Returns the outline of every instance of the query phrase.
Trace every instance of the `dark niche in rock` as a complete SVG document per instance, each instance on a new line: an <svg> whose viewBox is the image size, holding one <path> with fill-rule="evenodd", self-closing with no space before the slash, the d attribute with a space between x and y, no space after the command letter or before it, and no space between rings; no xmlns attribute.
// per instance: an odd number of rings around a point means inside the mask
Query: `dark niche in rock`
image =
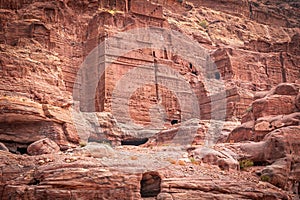
<svg viewBox="0 0 300 200"><path fill-rule="evenodd" d="M171 124L174 125L179 123L180 122L176 119L172 119L174 120L171 120Z"/></svg>
<svg viewBox="0 0 300 200"><path fill-rule="evenodd" d="M122 140L121 142L121 145L127 145L138 146L144 144L148 141L148 138L137 138L135 139Z"/></svg>
<svg viewBox="0 0 300 200"><path fill-rule="evenodd" d="M147 172L143 174L142 179L140 183L141 183L141 190L140 188L141 197L155 197L159 194L161 189L160 190L161 184L161 178L157 172Z"/></svg>

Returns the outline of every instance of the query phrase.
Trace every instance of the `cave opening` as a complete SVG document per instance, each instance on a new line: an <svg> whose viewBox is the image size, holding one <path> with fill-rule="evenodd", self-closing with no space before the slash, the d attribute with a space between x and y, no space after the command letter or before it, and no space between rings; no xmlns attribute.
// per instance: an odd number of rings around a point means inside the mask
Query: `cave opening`
<svg viewBox="0 0 300 200"><path fill-rule="evenodd" d="M174 125L179 123L179 120L175 119L173 119L172 121L171 119L171 124Z"/></svg>
<svg viewBox="0 0 300 200"><path fill-rule="evenodd" d="M149 139L147 138L138 138L134 139L130 139L124 140L121 141L121 145L125 145L138 146L146 143Z"/></svg>
<svg viewBox="0 0 300 200"><path fill-rule="evenodd" d="M143 174L141 182L140 181L141 187L140 191L141 197L155 197L160 193L161 189L161 178L157 172L147 172Z"/></svg>
<svg viewBox="0 0 300 200"><path fill-rule="evenodd" d="M17 152L21 154L21 155L26 154L27 154L27 148L25 147L17 147Z"/></svg>
<svg viewBox="0 0 300 200"><path fill-rule="evenodd" d="M267 166L269 163L265 161L254 161L253 164L253 166Z"/></svg>

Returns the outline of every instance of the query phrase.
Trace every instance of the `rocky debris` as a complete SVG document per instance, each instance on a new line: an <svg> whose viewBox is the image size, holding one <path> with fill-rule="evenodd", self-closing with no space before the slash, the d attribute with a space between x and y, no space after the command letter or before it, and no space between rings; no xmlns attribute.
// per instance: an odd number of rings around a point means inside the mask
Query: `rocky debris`
<svg viewBox="0 0 300 200"><path fill-rule="evenodd" d="M220 152L226 152L230 151L233 158L240 161L244 165L265 166L256 172L260 176L261 180L266 181L282 189L296 192L300 178L297 168L299 164L299 152L300 145L299 141L300 127L299 112L297 112L295 99L299 93L299 84L282 83L277 86L268 92L262 95L251 104L252 110L246 115L251 115L255 117L247 117L248 121L234 129L229 135L227 139L228 144L219 144L213 148Z"/></svg>
<svg viewBox="0 0 300 200"><path fill-rule="evenodd" d="M300 162L299 157L300 156L299 151L300 146L299 141L299 137L300 129L299 125L295 126L289 126L276 129L266 134L260 142L250 142L236 143L227 145L229 149L236 153L236 158L240 160L248 159L255 164L253 165L268 165L261 170L257 172L260 176L262 180L267 181L271 183L276 186L286 190L292 190L292 188L298 187L297 185L300 179L298 171L296 169Z"/></svg>
<svg viewBox="0 0 300 200"><path fill-rule="evenodd" d="M47 154L35 156L30 156L16 155L6 152L0 151L0 162L2 178L0 183L1 199L14 199L27 197L31 199L44 199L50 196L55 199L60 198L64 199L71 197L77 199L83 198L88 199L133 199L156 198L168 198L172 197L173 200L179 200L189 198L211 197L218 198L241 198L262 199L266 196L276 197L280 199L292 199L292 195L266 182L260 182L256 175L252 173L235 171L227 172L214 167L208 164L185 163L185 165L178 163L172 163L160 169L132 173L128 173L122 170L123 165L120 166L119 159L116 159L108 166L104 158L78 157L67 154ZM139 147L128 149L133 156ZM158 149L152 149L147 156L154 155ZM144 164L137 160L135 167L140 167Z"/></svg>
<svg viewBox="0 0 300 200"><path fill-rule="evenodd" d="M161 193L157 196L157 200L173 200L173 198L171 194L167 193Z"/></svg>
<svg viewBox="0 0 300 200"><path fill-rule="evenodd" d="M275 162L277 159L285 157L296 156L292 159L297 159L298 150L299 146L297 141L294 140L299 136L299 126L291 126L289 127L284 127L273 131L267 134L262 141L258 142L254 142L236 143L232 144L233 146L237 145L244 153L243 157L248 158L254 161L254 162L269 163L269 164Z"/></svg>
<svg viewBox="0 0 300 200"><path fill-rule="evenodd" d="M79 144L80 138L77 132L77 130L73 123L63 123L62 128L65 136L67 140L68 141L72 144L77 144L75 145Z"/></svg>
<svg viewBox="0 0 300 200"><path fill-rule="evenodd" d="M80 147L80 148L78 147L76 148L68 149L66 152L67 155L75 156L80 157L91 157L91 152L87 149Z"/></svg>
<svg viewBox="0 0 300 200"><path fill-rule="evenodd" d="M256 131L260 131L269 132L276 129L283 127L290 126L295 126L299 125L300 113L298 112L293 113L288 115L281 115L273 117L265 117L259 118L256 122L254 129Z"/></svg>
<svg viewBox="0 0 300 200"><path fill-rule="evenodd" d="M226 121L223 123L223 127L221 133L217 134L217 143L223 143L227 141L228 136L234 129L240 125L241 125L241 122L237 121Z"/></svg>
<svg viewBox="0 0 300 200"><path fill-rule="evenodd" d="M29 155L35 155L48 154L52 154L56 153L60 151L60 147L53 141L50 139L46 138L37 141L33 143L28 146L27 151Z"/></svg>
<svg viewBox="0 0 300 200"><path fill-rule="evenodd" d="M297 95L299 95L299 84L281 83L265 94L253 101L247 113L244 117L243 124L235 128L229 135L226 142L233 141L237 142L242 141L259 141L263 139L265 135L271 131L275 130L282 127L299 125L299 113L297 109Z"/></svg>
<svg viewBox="0 0 300 200"><path fill-rule="evenodd" d="M300 145L299 141L300 127L298 126L289 126L291 127L286 127L275 130L270 133L265 137L266 145L265 152L264 156L265 156L264 160L272 164L261 171L261 177L269 177L269 182L275 185L284 189L287 189L290 185L294 186L298 181L299 183L300 178L299 174L295 171L295 167L299 165L300 160L299 159L300 153L299 155ZM268 149L270 152L266 152Z"/></svg>
<svg viewBox="0 0 300 200"><path fill-rule="evenodd" d="M203 144L205 138L204 138L207 131L207 127L209 122L205 123L205 121L201 121L198 119L191 119L181 123L175 124L171 127L170 128L164 127L164 130L156 130L157 133L155 133L151 136L150 136L148 141L145 146L149 146L165 144L178 144L184 145L194 143L199 143ZM197 130L197 132L192 131L190 130Z"/></svg>

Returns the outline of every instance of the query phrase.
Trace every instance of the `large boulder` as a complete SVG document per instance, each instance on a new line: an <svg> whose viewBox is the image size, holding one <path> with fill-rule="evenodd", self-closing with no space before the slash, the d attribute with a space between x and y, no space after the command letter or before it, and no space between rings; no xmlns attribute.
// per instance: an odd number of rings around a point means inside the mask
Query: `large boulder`
<svg viewBox="0 0 300 200"><path fill-rule="evenodd" d="M268 92L265 93L264 92L262 96L260 91L254 96L256 97L251 107L252 107L252 112L255 119L262 117L273 115L277 115L290 114L297 111L296 106L297 108L297 97L295 102L295 97L298 95L300 86L298 84L292 83L281 83Z"/></svg>
<svg viewBox="0 0 300 200"><path fill-rule="evenodd" d="M221 170L238 170L239 168L239 164L237 160L230 154L232 153L224 150L220 151L210 148L195 148L197 149L191 151L190 154L190 156L194 158L197 161L210 164L219 166Z"/></svg>
<svg viewBox="0 0 300 200"><path fill-rule="evenodd" d="M9 141L10 145L7 145L10 151L15 151L11 144L16 144L17 148L23 148L23 146L45 138L49 138L57 143L61 147L69 148L69 146L74 146L79 143L79 138L71 119L71 114L68 108L63 108L42 104L25 97L3 96L5 97L0 96L0 141Z"/></svg>
<svg viewBox="0 0 300 200"><path fill-rule="evenodd" d="M262 131L269 132L282 127L291 126L295 126L300 125L300 112L296 112L288 115L280 115L273 117L266 117L260 118L256 121L254 129L256 130L254 131Z"/></svg>
<svg viewBox="0 0 300 200"><path fill-rule="evenodd" d="M235 142L246 141L253 140L254 133L253 129L254 123L253 121L249 121L249 122L244 123L241 125L232 130L230 134L228 136L226 141L229 142Z"/></svg>
<svg viewBox="0 0 300 200"><path fill-rule="evenodd" d="M296 126L300 124L300 112L299 114L300 100L299 85L290 83L282 83L277 86L268 92L259 92L255 96L256 98L250 106L247 113L243 116L242 120L242 124L234 129L228 136L226 142L254 141L260 141L264 139L265 135L272 131L283 127L292 126Z"/></svg>
<svg viewBox="0 0 300 200"><path fill-rule="evenodd" d="M264 156L266 161L273 162L280 158L291 156L294 158L297 158L294 156L300 156L300 126L291 126L287 127L284 127L273 131L266 135L266 136L263 141L265 142L265 147Z"/></svg>
<svg viewBox="0 0 300 200"><path fill-rule="evenodd" d="M290 114L296 111L295 102L295 98L294 96L282 95L271 95L273 96L268 96L264 98L255 100L252 104L253 114L255 119L262 117L273 115L273 116L278 115L286 114Z"/></svg>
<svg viewBox="0 0 300 200"><path fill-rule="evenodd" d="M60 147L53 141L48 138L46 138L37 141L28 146L27 151L29 155L36 155L47 154L56 153L60 151Z"/></svg>
<svg viewBox="0 0 300 200"><path fill-rule="evenodd" d="M282 83L278 85L277 85L274 90L273 94L282 95L297 95L299 91L299 85L291 83Z"/></svg>
<svg viewBox="0 0 300 200"><path fill-rule="evenodd" d="M291 169L290 171L291 167L292 164L290 159L286 158L281 158L276 161L271 165L267 166L262 170L257 172L258 176L259 174L261 178L264 182L265 181L269 182L276 186L281 188L286 189L289 180L291 181L289 175L290 177ZM298 176L298 180L294 180L297 181L299 181L299 177Z"/></svg>

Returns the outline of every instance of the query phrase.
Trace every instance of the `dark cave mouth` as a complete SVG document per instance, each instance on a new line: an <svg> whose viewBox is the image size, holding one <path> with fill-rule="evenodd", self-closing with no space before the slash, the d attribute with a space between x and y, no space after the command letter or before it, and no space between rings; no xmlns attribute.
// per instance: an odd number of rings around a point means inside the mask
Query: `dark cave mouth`
<svg viewBox="0 0 300 200"><path fill-rule="evenodd" d="M17 147L17 152L21 154L21 155L25 154L29 154L27 152L27 148L25 147Z"/></svg>
<svg viewBox="0 0 300 200"><path fill-rule="evenodd" d="M172 120L171 121L171 125L174 125L179 123L179 121L180 120L174 119Z"/></svg>
<svg viewBox="0 0 300 200"><path fill-rule="evenodd" d="M33 142L29 143L20 143L12 141L0 141L9 151L10 152L14 154L25 155L23 154L28 154L27 150L28 146Z"/></svg>
<svg viewBox="0 0 300 200"><path fill-rule="evenodd" d="M149 139L147 138L138 138L134 139L130 139L124 140L121 141L121 145L125 145L138 146L146 143L146 141L147 143Z"/></svg>
<svg viewBox="0 0 300 200"><path fill-rule="evenodd" d="M161 178L157 172L147 172L143 174L141 182L140 181L141 187L140 191L141 197L155 197L160 193L161 189Z"/></svg>

